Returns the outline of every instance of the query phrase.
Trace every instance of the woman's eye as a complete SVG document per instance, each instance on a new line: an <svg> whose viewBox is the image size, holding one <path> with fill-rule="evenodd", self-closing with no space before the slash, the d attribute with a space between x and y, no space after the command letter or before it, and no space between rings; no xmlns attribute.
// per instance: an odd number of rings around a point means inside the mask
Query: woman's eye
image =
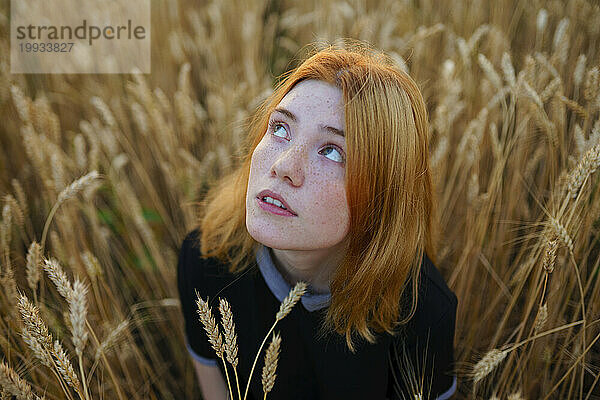
<svg viewBox="0 0 600 400"><path fill-rule="evenodd" d="M340 163L344 162L343 152L339 150L337 146L329 144L319 154L323 154L329 158L333 161ZM269 129L274 136L280 137L285 139L287 135L286 134L287 132L284 125L282 123L275 121L269 121ZM331 153L334 157L328 157ZM281 134L276 133L281 131Z"/></svg>
<svg viewBox="0 0 600 400"><path fill-rule="evenodd" d="M268 123L271 131L272 131L275 136L277 136L285 138L286 137L285 133L281 136L280 136L274 133L281 130L282 127L284 132L285 132L285 130L284 126L282 124L275 122L272 121Z"/></svg>
<svg viewBox="0 0 600 400"><path fill-rule="evenodd" d="M334 158L329 158L333 160L333 161L340 162L340 163L344 161L344 159L341 153L336 147L330 145L326 147L325 147L324 151L325 150L331 149L335 151L335 153L334 153L330 151L326 151L326 156L330 154L334 154L334 156L336 152L337 154Z"/></svg>

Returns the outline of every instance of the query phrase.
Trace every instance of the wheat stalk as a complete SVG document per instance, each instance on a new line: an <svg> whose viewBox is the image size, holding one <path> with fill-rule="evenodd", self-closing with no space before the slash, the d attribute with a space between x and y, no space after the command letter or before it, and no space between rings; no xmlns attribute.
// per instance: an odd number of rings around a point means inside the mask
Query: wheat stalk
<svg viewBox="0 0 600 400"><path fill-rule="evenodd" d="M300 280L288 294L281 304L279 310L276 315L275 321L265 336L255 357L251 371L248 380L243 400L246 399L254 369L256 365L258 358L267 339L275 327L278 321L287 316L294 306L300 299L307 289L307 283Z"/></svg>
<svg viewBox="0 0 600 400"><path fill-rule="evenodd" d="M558 248L558 241L557 237L547 241L546 244L546 250L542 261L542 265L545 271L549 274L553 272L555 264L557 248Z"/></svg>
<svg viewBox="0 0 600 400"><path fill-rule="evenodd" d="M14 104L23 123L26 123L30 121L30 114L29 110L30 104L30 98L26 97L20 87L15 85L11 85L11 92Z"/></svg>
<svg viewBox="0 0 600 400"><path fill-rule="evenodd" d="M584 87L584 99L590 102L594 101L600 90L600 69L596 66L588 71L585 82Z"/></svg>
<svg viewBox="0 0 600 400"><path fill-rule="evenodd" d="M576 198L585 180L599 168L600 164L600 143L594 146L587 151L572 173L571 173L568 185L569 198Z"/></svg>
<svg viewBox="0 0 600 400"><path fill-rule="evenodd" d="M583 81L584 76L585 72L586 60L586 55L584 54L580 54L577 59L576 66L573 73L573 81L576 87L580 87L580 86Z"/></svg>
<svg viewBox="0 0 600 400"><path fill-rule="evenodd" d="M500 90L503 85L500 77L491 63L483 54L479 53L478 56L478 60L479 64L483 71L487 79L494 85L496 89Z"/></svg>
<svg viewBox="0 0 600 400"><path fill-rule="evenodd" d="M56 362L57 369L69 386L70 386L79 394L81 398L85 398L81 390L81 385L79 380L67 355L59 341L55 339L53 347L53 354L55 358Z"/></svg>
<svg viewBox="0 0 600 400"><path fill-rule="evenodd" d="M72 182L72 183L60 192L55 203L48 216L45 223L40 243L42 251L41 250L42 255L45 244L45 241L49 226L55 213L62 203L75 196L80 192L93 185L99 177L98 171L94 170L89 173Z"/></svg>
<svg viewBox="0 0 600 400"><path fill-rule="evenodd" d="M98 276L102 275L102 268L97 258L89 251L87 250L83 252L82 251L81 256L82 260L87 273L92 280L95 280Z"/></svg>
<svg viewBox="0 0 600 400"><path fill-rule="evenodd" d="M525 95L528 97L535 103L539 110L543 110L543 104L541 99L538 93L525 81L523 81L522 84L525 91Z"/></svg>
<svg viewBox="0 0 600 400"><path fill-rule="evenodd" d="M10 249L12 225L12 216L11 209L9 204L4 204L2 211L2 221L0 227L0 246L5 258L9 258Z"/></svg>
<svg viewBox="0 0 600 400"><path fill-rule="evenodd" d="M197 298L196 302L198 309L197 311L201 322L208 336L209 341L214 350L219 358L223 358L223 354L225 350L225 346L223 342L222 337L217 324L210 307L207 302L202 299L196 291Z"/></svg>
<svg viewBox="0 0 600 400"><path fill-rule="evenodd" d="M501 66L504 74L505 80L509 83L510 87L516 87L516 78L515 71L513 65L511 61L510 54L504 52L502 56L501 62Z"/></svg>
<svg viewBox="0 0 600 400"><path fill-rule="evenodd" d="M90 102L97 110L104 121L109 127L113 128L117 125L114 117L112 113L107 105L101 98L97 96L90 97Z"/></svg>
<svg viewBox="0 0 600 400"><path fill-rule="evenodd" d="M25 341L32 349L35 355L41 360L44 365L51 365L56 376L64 390L66 391L60 376L56 374L57 370L62 376L62 372L59 370L60 366L57 362L63 362L62 366L65 367L64 361L62 358L56 362L51 355L57 356L57 349L53 343L52 338L46 325L39 314L39 309L34 305L30 303L26 296L22 294L18 294L18 308L21 314L24 325L24 329L29 333L24 336ZM67 391L65 394L71 398Z"/></svg>
<svg viewBox="0 0 600 400"><path fill-rule="evenodd" d="M569 250L572 254L573 250L573 242L565 227L556 219L550 216L550 223L555 232L558 237Z"/></svg>
<svg viewBox="0 0 600 400"><path fill-rule="evenodd" d="M588 113L579 103L566 97L562 94L559 98L568 108L572 110L579 116L585 119L587 119Z"/></svg>
<svg viewBox="0 0 600 400"><path fill-rule="evenodd" d="M87 165L87 156L85 152L85 140L82 134L77 134L73 139L74 156L78 167L80 170L84 170Z"/></svg>
<svg viewBox="0 0 600 400"><path fill-rule="evenodd" d="M39 244L34 240L29 247L26 258L26 274L28 286L30 287L36 297L37 288L40 278L40 273L42 268L42 264L41 249Z"/></svg>
<svg viewBox="0 0 600 400"><path fill-rule="evenodd" d="M241 398L241 395L239 385L239 380L237 372L238 358L237 335L236 337L235 326L233 320L233 314L227 299L220 299L219 309L221 314L225 340L225 349L228 362L233 366L235 375L238 394L238 398ZM232 398L234 393L230 393Z"/></svg>
<svg viewBox="0 0 600 400"><path fill-rule="evenodd" d="M130 322L127 318L121 322L113 329L112 328L107 336L98 346L96 350L95 357L96 362L102 355L107 355L109 349L113 347L124 333L128 327Z"/></svg>
<svg viewBox="0 0 600 400"><path fill-rule="evenodd" d="M27 198L25 194L21 184L17 179L12 179L11 184L13 188L17 201L18 199L19 208L22 212L24 220L29 214L29 210L27 204Z"/></svg>
<svg viewBox="0 0 600 400"><path fill-rule="evenodd" d="M541 35L544 31L547 23L548 17L548 11L543 8L539 10L536 21L536 26L538 34L539 35Z"/></svg>
<svg viewBox="0 0 600 400"><path fill-rule="evenodd" d="M73 290L71 283L57 260L53 258L44 260L44 269L52 281L55 285L59 293L67 300L71 298Z"/></svg>
<svg viewBox="0 0 600 400"><path fill-rule="evenodd" d="M197 310L201 322L207 334L210 343L213 349L221 360L223 364L226 376L227 384L229 392L229 396L233 399L233 394L230 381L227 367L224 356L226 345L223 341L221 334L208 302L203 300L196 290L196 298Z"/></svg>
<svg viewBox="0 0 600 400"><path fill-rule="evenodd" d="M39 314L39 310L35 305L31 304L25 295L19 293L17 305L22 317L23 322L26 328L33 338L37 340L41 345L48 349L52 348L52 339L46 325Z"/></svg>
<svg viewBox="0 0 600 400"><path fill-rule="evenodd" d="M65 201L72 198L89 186L97 179L99 179L100 176L96 170L94 170L74 181L68 186L62 190L57 199L57 203L60 204Z"/></svg>
<svg viewBox="0 0 600 400"><path fill-rule="evenodd" d="M29 347L32 351L35 357L44 365L52 369L52 360L47 351L43 347L39 341L24 327L21 330L21 335L23 340Z"/></svg>
<svg viewBox="0 0 600 400"><path fill-rule="evenodd" d="M282 319L289 314L292 309L306 291L308 285L304 282L298 282L295 286L286 297L281 304L279 310L276 315L276 320L278 321Z"/></svg>
<svg viewBox="0 0 600 400"><path fill-rule="evenodd" d="M262 383L264 394L265 400L268 392L269 393L273 388L276 376L276 371L278 360L281 342L281 338L278 333L274 333L271 342L268 347L265 354L265 360L262 372Z"/></svg>
<svg viewBox="0 0 600 400"><path fill-rule="evenodd" d="M233 320L233 315L229 304L226 299L220 299L220 310L222 318L222 323L224 332L225 342L225 348L227 357L227 361L236 367L238 363L238 358L237 353L238 349L237 344L237 339L235 331L235 326Z"/></svg>
<svg viewBox="0 0 600 400"><path fill-rule="evenodd" d="M24 223L24 214L16 199L12 195L8 194L4 196L5 203L9 205L11 212L12 216L15 220L18 227L23 227Z"/></svg>
<svg viewBox="0 0 600 400"><path fill-rule="evenodd" d="M506 350L493 349L484 355L484 357L473 367L473 380L475 384L479 382L496 368L504 359L509 352Z"/></svg>
<svg viewBox="0 0 600 400"><path fill-rule="evenodd" d="M540 308L538 312L538 314L535 321L534 329L534 333L537 334L545 325L547 321L548 316L547 303L544 303Z"/></svg>
<svg viewBox="0 0 600 400"><path fill-rule="evenodd" d="M513 393L509 395L508 394L507 400L524 400L524 399L521 394L521 391L516 391L518 392Z"/></svg>
<svg viewBox="0 0 600 400"><path fill-rule="evenodd" d="M33 393L31 386L24 380L10 367L3 361L0 361L0 386L7 390L12 395L16 396L17 400L28 400L39 399L39 397Z"/></svg>
<svg viewBox="0 0 600 400"><path fill-rule="evenodd" d="M72 294L68 300L70 313L69 316L71 324L72 339L78 357L81 357L88 338L88 334L85 325L87 314L87 287L78 279L76 279L73 285Z"/></svg>

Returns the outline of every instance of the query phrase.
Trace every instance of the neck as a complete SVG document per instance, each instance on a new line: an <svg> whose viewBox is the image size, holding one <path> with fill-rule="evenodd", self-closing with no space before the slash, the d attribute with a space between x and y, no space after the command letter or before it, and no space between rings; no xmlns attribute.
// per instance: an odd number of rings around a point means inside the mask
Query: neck
<svg viewBox="0 0 600 400"><path fill-rule="evenodd" d="M274 264L286 281L293 287L297 282L302 281L307 282L310 286L310 290L316 294L324 294L330 292L330 281L344 253L336 246L334 248L311 250L282 250L269 248L270 253Z"/></svg>

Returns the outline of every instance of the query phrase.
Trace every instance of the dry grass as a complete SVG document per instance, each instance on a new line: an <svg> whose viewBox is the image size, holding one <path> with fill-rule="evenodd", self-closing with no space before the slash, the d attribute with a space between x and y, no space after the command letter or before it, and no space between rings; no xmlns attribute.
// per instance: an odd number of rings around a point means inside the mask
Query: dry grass
<svg viewBox="0 0 600 400"><path fill-rule="evenodd" d="M178 1L152 3L152 73L148 75L10 75L9 57L0 58L0 353L3 396L61 398L162 399L195 398L200 392L184 345L175 279L178 246L197 216L194 206L214 180L234 166L245 136L243 124L260 101L272 91L275 77L294 66L310 41L346 36L363 39L389 52L420 84L428 106L431 125L431 157L439 198L441 240L439 268L460 300L455 340L459 398L597 399L600 386L600 190L598 166L600 139L600 8L596 3L582 0L468 2L324 1L315 10L311 3L247 1L243 3ZM9 1L0 5L0 53L9 54ZM481 367L491 349L506 352L502 362Z"/></svg>

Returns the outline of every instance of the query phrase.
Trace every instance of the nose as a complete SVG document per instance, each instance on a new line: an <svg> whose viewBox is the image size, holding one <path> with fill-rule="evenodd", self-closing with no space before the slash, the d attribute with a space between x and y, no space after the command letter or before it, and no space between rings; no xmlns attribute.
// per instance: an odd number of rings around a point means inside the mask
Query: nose
<svg viewBox="0 0 600 400"><path fill-rule="evenodd" d="M299 144L297 145L292 145L277 158L271 168L271 174L277 176L281 179L289 181L293 186L302 186L305 176L306 165L308 161L308 158L306 148L306 144Z"/></svg>

